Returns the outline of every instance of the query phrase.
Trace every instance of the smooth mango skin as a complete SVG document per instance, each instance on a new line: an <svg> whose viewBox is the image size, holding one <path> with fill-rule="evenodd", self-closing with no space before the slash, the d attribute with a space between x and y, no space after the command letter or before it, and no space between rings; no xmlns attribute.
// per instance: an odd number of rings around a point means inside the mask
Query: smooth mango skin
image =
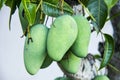
<svg viewBox="0 0 120 80"><path fill-rule="evenodd" d="M48 54L47 54L43 63L41 67L40 66L41 69L46 68L51 65L53 61L49 56Z"/></svg>
<svg viewBox="0 0 120 80"><path fill-rule="evenodd" d="M107 76L103 75L98 75L100 76L96 76L93 80L110 80Z"/></svg>
<svg viewBox="0 0 120 80"><path fill-rule="evenodd" d="M67 77L59 77L53 80L73 80Z"/></svg>
<svg viewBox="0 0 120 80"><path fill-rule="evenodd" d="M71 51L77 56L82 58L87 56L88 52L88 48L90 39L90 32L91 34L90 24L87 20L86 18L85 18L81 15L77 15L73 16L73 17L77 24L78 28L78 33L77 38L71 48Z"/></svg>
<svg viewBox="0 0 120 80"><path fill-rule="evenodd" d="M43 63L44 60L47 54L46 53L46 48L47 50L46 43L48 31L48 28L45 26L41 24L36 24L38 25L33 26L31 29L30 33L33 40L33 42L30 41L28 45L28 36L26 37L24 49L24 62L26 69L28 72L29 73L32 75L37 73Z"/></svg>
<svg viewBox="0 0 120 80"><path fill-rule="evenodd" d="M70 51L68 51L68 52L63 58L60 62L59 60L59 63L58 63L62 70L65 71L69 72L70 73L74 74L78 72L80 66L81 58L80 58L76 56Z"/></svg>
<svg viewBox="0 0 120 80"><path fill-rule="evenodd" d="M77 36L78 28L77 30L77 25L75 21L71 16L67 15L62 15L64 16L61 16L55 19L52 25L51 26L51 27L48 34L47 45L48 54L52 59L56 61L60 61L64 55L72 45L74 42Z"/></svg>

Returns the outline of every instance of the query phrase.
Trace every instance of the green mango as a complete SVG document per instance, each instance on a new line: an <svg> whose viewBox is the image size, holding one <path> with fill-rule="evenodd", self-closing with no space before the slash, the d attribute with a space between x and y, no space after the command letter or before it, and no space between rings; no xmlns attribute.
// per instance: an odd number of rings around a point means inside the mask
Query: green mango
<svg viewBox="0 0 120 80"><path fill-rule="evenodd" d="M28 36L26 37L24 49L24 61L26 69L28 72L29 73L32 75L37 73L41 66L42 66L43 62L44 61L47 54L46 53L47 48L46 43L48 42L46 42L47 40L48 28L45 26L41 24L36 24L38 25L33 26L30 31L30 32L33 42L31 41L30 40L28 44Z"/></svg>
<svg viewBox="0 0 120 80"><path fill-rule="evenodd" d="M49 56L48 54L47 54L43 63L41 67L40 68L40 69L47 68L49 65L50 67L50 63L51 65L53 61Z"/></svg>
<svg viewBox="0 0 120 80"><path fill-rule="evenodd" d="M77 36L78 31L76 22L75 21L71 16L67 15L63 15L55 19L51 26L51 27L48 34L47 45L48 54L52 59L56 61L60 61L64 55L72 45L74 42Z"/></svg>
<svg viewBox="0 0 120 80"><path fill-rule="evenodd" d="M77 73L79 69L81 61L81 58L80 58L76 56L70 51L69 50L65 56L64 56L62 60L58 62L58 63L60 67L63 71L66 71L73 74Z"/></svg>
<svg viewBox="0 0 120 80"><path fill-rule="evenodd" d="M103 75L98 75L100 76L96 76L93 80L110 80L107 76Z"/></svg>
<svg viewBox="0 0 120 80"><path fill-rule="evenodd" d="M71 51L77 56L82 58L87 56L88 52L88 47L90 39L90 32L91 34L90 24L86 18L81 15L77 15L73 16L73 17L77 24L78 28L78 33L77 38L71 48Z"/></svg>
<svg viewBox="0 0 120 80"><path fill-rule="evenodd" d="M27 27L28 27L28 23L29 24L27 19L25 15L25 13L22 2L21 1L19 8L19 16L22 28L22 31L25 32ZM40 23L44 23L45 18L45 14L42 14L42 20L40 19L41 13L39 9L36 14L36 16L35 21L33 25L35 25ZM32 3L31 2L28 8L31 12L31 9L35 8L37 5ZM33 27L33 26L32 25L32 27Z"/></svg>
<svg viewBox="0 0 120 80"><path fill-rule="evenodd" d="M53 80L73 80L67 77L58 77Z"/></svg>

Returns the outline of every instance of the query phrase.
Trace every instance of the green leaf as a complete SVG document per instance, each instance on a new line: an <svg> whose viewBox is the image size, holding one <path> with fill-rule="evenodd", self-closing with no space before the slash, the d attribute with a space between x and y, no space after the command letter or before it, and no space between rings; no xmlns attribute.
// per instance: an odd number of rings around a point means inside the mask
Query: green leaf
<svg viewBox="0 0 120 80"><path fill-rule="evenodd" d="M25 15L29 23L29 26L32 26L34 24L36 16L36 10L37 6L34 4L29 2L31 1L28 0L22 0L23 6L25 13Z"/></svg>
<svg viewBox="0 0 120 80"><path fill-rule="evenodd" d="M40 12L42 11L38 10L36 14L36 16L35 23L33 24L38 24L39 23L43 24L45 20L45 16L47 16L43 13Z"/></svg>
<svg viewBox="0 0 120 80"><path fill-rule="evenodd" d="M60 16L62 11L59 5L59 0L44 0L42 5L43 11L45 14L53 17L57 17ZM71 7L65 2L64 2L63 6L63 10L64 14L67 14L72 15L73 13L73 11Z"/></svg>
<svg viewBox="0 0 120 80"><path fill-rule="evenodd" d="M95 59L100 59L101 57L101 56L97 54L95 55L94 56Z"/></svg>
<svg viewBox="0 0 120 80"><path fill-rule="evenodd" d="M30 15L30 20L28 20L30 24L32 24L33 25L35 21L36 15L36 10L37 6L34 4L30 3L28 6L28 8Z"/></svg>
<svg viewBox="0 0 120 80"><path fill-rule="evenodd" d="M11 25L12 13L13 15L16 9L16 1L14 0L7 0L5 4L7 5L5 6L9 6L11 8L9 21L9 31L11 29Z"/></svg>
<svg viewBox="0 0 120 80"><path fill-rule="evenodd" d="M21 0L17 1L18 0L6 0L5 2L6 6L9 6L11 8L9 21L9 30L11 27L10 28L11 21L12 16L16 10L17 5L20 4Z"/></svg>
<svg viewBox="0 0 120 80"><path fill-rule="evenodd" d="M104 1L105 0L89 0L89 1L87 6L90 12L94 18L95 20L93 23L94 26L97 31L100 31L103 27L106 21L108 14L108 10L107 6Z"/></svg>
<svg viewBox="0 0 120 80"><path fill-rule="evenodd" d="M88 5L88 1L90 0L79 0L86 6Z"/></svg>
<svg viewBox="0 0 120 80"><path fill-rule="evenodd" d="M101 63L100 68L101 69L107 65L111 59L112 56L114 52L114 40L110 35L106 34L104 34L105 40L105 48L103 58Z"/></svg>
<svg viewBox="0 0 120 80"><path fill-rule="evenodd" d="M109 10L119 1L117 0L104 0L107 5Z"/></svg>
<svg viewBox="0 0 120 80"><path fill-rule="evenodd" d="M0 11L2 7L3 6L4 0L0 0Z"/></svg>
<svg viewBox="0 0 120 80"><path fill-rule="evenodd" d="M23 34L26 30L29 24L25 14L22 2L21 3L19 7L19 17L21 24L23 32ZM36 11L36 16L35 21L33 25L39 24L39 23L43 24L45 19L45 14L41 13L41 10L39 8L37 12ZM30 28L31 28L31 27L30 26Z"/></svg>
<svg viewBox="0 0 120 80"><path fill-rule="evenodd" d="M15 12L16 8L16 0L7 0L5 4L7 5L5 6L9 6L11 8L11 12L9 13L13 14Z"/></svg>

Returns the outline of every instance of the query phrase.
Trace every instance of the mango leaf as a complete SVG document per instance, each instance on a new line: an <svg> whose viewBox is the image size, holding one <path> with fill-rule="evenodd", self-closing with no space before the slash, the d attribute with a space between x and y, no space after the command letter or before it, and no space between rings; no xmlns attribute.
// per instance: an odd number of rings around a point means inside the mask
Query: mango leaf
<svg viewBox="0 0 120 80"><path fill-rule="evenodd" d="M35 23L33 24L38 24L39 23L43 24L45 20L45 16L47 16L43 13L41 13L41 10L38 10L36 14L36 16Z"/></svg>
<svg viewBox="0 0 120 80"><path fill-rule="evenodd" d="M21 1L22 0L6 0L5 2L6 6L9 6L11 8L9 21L9 30L11 27L10 28L11 21L12 15L13 15L16 9L17 5L19 5Z"/></svg>
<svg viewBox="0 0 120 80"><path fill-rule="evenodd" d="M88 6L87 4L88 9L94 18L95 20L93 23L94 26L97 32L98 31L99 32L103 27L106 21L106 19L108 15L108 10L107 6L104 1L105 0L89 0L88 2Z"/></svg>
<svg viewBox="0 0 120 80"><path fill-rule="evenodd" d="M3 6L4 0L0 0L0 11L2 7Z"/></svg>
<svg viewBox="0 0 120 80"><path fill-rule="evenodd" d="M25 16L25 14L22 2L21 2L18 10L19 14L19 18L21 23L21 26L22 28L24 34L28 26L28 22Z"/></svg>
<svg viewBox="0 0 120 80"><path fill-rule="evenodd" d="M119 1L117 0L104 0L107 5L109 10Z"/></svg>
<svg viewBox="0 0 120 80"><path fill-rule="evenodd" d="M11 9L11 14L13 14L15 12L16 8L16 0L7 0L5 4L7 5L5 6L9 6Z"/></svg>
<svg viewBox="0 0 120 80"><path fill-rule="evenodd" d="M37 8L36 4L30 3L29 2L28 8L30 15L30 20L28 20L30 24L32 24L33 25L35 21L36 15L36 6Z"/></svg>
<svg viewBox="0 0 120 80"><path fill-rule="evenodd" d="M86 6L88 5L88 1L90 0L79 0Z"/></svg>
<svg viewBox="0 0 120 80"><path fill-rule="evenodd" d="M44 12L45 14L53 17L57 17L63 14L61 14L62 11L59 5L59 0L44 0L42 6L43 10L43 14ZM67 14L72 15L73 13L73 11L71 7L65 2L64 2L63 6L63 10L64 14Z"/></svg>
<svg viewBox="0 0 120 80"><path fill-rule="evenodd" d="M29 23L29 26L32 26L34 24L36 15L36 10L37 6L34 4L29 2L31 1L28 0L22 0L23 6L25 13L25 15Z"/></svg>
<svg viewBox="0 0 120 80"><path fill-rule="evenodd" d="M23 32L24 34L29 24L27 18L26 18L23 6L22 1L19 7L19 17L21 24ZM41 13L41 12L40 8L36 13L36 16L35 21L33 25L39 24L39 23L43 24L45 19L45 14ZM32 28L31 26L30 28ZM26 34L25 35L26 37Z"/></svg>
<svg viewBox="0 0 120 80"><path fill-rule="evenodd" d="M107 65L108 65L108 64L111 59L114 52L114 40L110 35L106 34L104 34L105 40L105 48L103 58L101 63L100 68L101 69Z"/></svg>
<svg viewBox="0 0 120 80"><path fill-rule="evenodd" d="M7 0L0 0L0 11L1 9Z"/></svg>

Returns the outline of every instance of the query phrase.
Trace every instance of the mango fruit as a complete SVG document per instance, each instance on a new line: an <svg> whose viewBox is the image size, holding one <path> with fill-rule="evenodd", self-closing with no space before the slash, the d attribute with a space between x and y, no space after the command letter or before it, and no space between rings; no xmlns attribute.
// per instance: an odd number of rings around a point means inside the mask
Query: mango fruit
<svg viewBox="0 0 120 80"><path fill-rule="evenodd" d="M97 76L92 80L110 80L107 76L103 75L99 75Z"/></svg>
<svg viewBox="0 0 120 80"><path fill-rule="evenodd" d="M73 80L67 77L58 77L53 80Z"/></svg>
<svg viewBox="0 0 120 80"><path fill-rule="evenodd" d="M81 58L80 58L76 56L70 51L68 51L65 55L62 60L58 62L58 63L60 67L63 71L66 71L73 74L77 73L79 69L81 61Z"/></svg>
<svg viewBox="0 0 120 80"><path fill-rule="evenodd" d="M71 51L77 56L82 58L87 56L88 52L88 48L90 39L90 32L91 34L90 24L86 18L81 15L77 15L73 16L73 17L77 24L78 28L78 33L77 38L71 48Z"/></svg>
<svg viewBox="0 0 120 80"><path fill-rule="evenodd" d="M48 54L52 59L56 61L60 61L64 55L72 45L74 42L77 36L78 30L77 25L75 21L71 16L67 15L63 15L61 16L56 18L52 24L48 34L47 45Z"/></svg>
<svg viewBox="0 0 120 80"><path fill-rule="evenodd" d="M24 48L24 62L27 72L31 74L31 75L36 74L42 65L45 58L47 54L46 53L47 48L46 43L47 43L46 40L47 42L48 29L47 27L41 24L36 24L38 25L33 26L30 31L30 32L33 42L30 41L28 44L28 35L26 38Z"/></svg>
<svg viewBox="0 0 120 80"><path fill-rule="evenodd" d="M49 56L48 54L47 54L43 63L41 67L39 68L41 69L46 68L51 65L53 61Z"/></svg>

